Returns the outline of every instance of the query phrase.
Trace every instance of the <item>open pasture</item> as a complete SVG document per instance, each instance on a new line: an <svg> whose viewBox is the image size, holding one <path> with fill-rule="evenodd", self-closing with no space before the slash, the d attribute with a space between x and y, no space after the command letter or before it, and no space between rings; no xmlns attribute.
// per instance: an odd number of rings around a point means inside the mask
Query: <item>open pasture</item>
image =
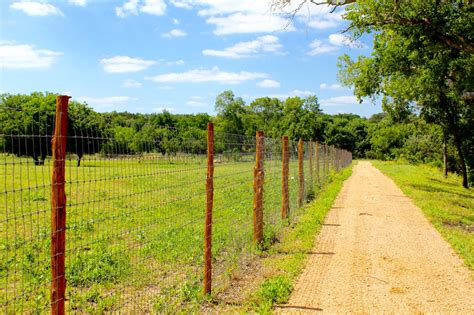
<svg viewBox="0 0 474 315"><path fill-rule="evenodd" d="M99 155L84 156L79 168L73 155L69 156L66 165L67 222L66 243L66 277L67 281L66 304L68 310L78 312L96 312L117 310L163 312L196 307L202 298L202 289L206 163L205 155L177 154L171 156L150 153L138 155L119 155L109 158ZM52 162L47 158L44 165L35 166L31 158L21 158L5 154L1 156L0 176L3 180L0 219L0 304L3 312L47 313L50 303L50 284L51 174ZM256 252L252 242L253 224L253 154L240 154L233 158L215 155L213 230L213 252L214 262L213 293L225 289L240 263ZM280 156L268 154L265 163L264 204L265 242L272 242L282 224L280 217L282 164ZM297 186L297 162L291 159L289 180L290 192L290 210L296 210ZM307 195L312 190L307 177ZM307 162L304 171L309 173Z"/></svg>

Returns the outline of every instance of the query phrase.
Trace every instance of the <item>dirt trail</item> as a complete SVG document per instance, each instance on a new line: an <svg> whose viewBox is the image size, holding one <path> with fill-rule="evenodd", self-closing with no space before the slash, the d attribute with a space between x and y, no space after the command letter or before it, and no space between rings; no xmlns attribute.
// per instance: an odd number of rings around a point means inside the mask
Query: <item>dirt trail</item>
<svg viewBox="0 0 474 315"><path fill-rule="evenodd" d="M422 214L421 210L412 203L391 180L367 162L359 162L354 169L353 175L347 180L326 219L304 271L298 281L288 304L277 308L276 313L313 313L317 311L333 313L439 313L474 314L474 282L470 272L454 252Z"/></svg>

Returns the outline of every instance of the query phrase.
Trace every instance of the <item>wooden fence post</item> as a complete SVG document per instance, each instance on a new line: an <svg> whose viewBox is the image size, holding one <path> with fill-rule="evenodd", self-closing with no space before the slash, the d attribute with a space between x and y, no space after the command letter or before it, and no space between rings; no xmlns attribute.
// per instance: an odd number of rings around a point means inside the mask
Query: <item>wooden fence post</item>
<svg viewBox="0 0 474 315"><path fill-rule="evenodd" d="M56 106L55 127L52 142L52 154L53 160L51 200L51 205L52 209L51 216L51 304L51 314L56 315L61 315L65 313L65 291L66 287L65 270L65 252L66 230L66 204L65 181L65 170L67 137L68 119L68 102L70 97L62 95L56 97Z"/></svg>
<svg viewBox="0 0 474 315"><path fill-rule="evenodd" d="M281 211L282 219L287 219L289 212L289 184L288 180L289 172L289 149L288 136L283 136L282 139L282 207Z"/></svg>
<svg viewBox="0 0 474 315"><path fill-rule="evenodd" d="M304 155L303 148L304 141L300 138L299 142L298 143L298 179L299 183L298 190L298 196L297 203L298 207L299 207L303 206L304 200L304 182L303 161Z"/></svg>
<svg viewBox="0 0 474 315"><path fill-rule="evenodd" d="M323 178L323 182L326 182L327 170L327 146L328 145L324 144L322 146L322 154Z"/></svg>
<svg viewBox="0 0 474 315"><path fill-rule="evenodd" d="M319 144L316 140L315 145L315 155L316 171L316 175L318 186L320 183L320 166L319 149Z"/></svg>
<svg viewBox="0 0 474 315"><path fill-rule="evenodd" d="M310 179L310 190L312 191L314 188L313 168L313 157L314 151L313 147L313 143L312 139L309 143L309 167L310 175L309 173Z"/></svg>
<svg viewBox="0 0 474 315"><path fill-rule="evenodd" d="M330 151L331 147L326 144L326 164L327 162L326 169L326 177L328 178L330 174L331 168Z"/></svg>
<svg viewBox="0 0 474 315"><path fill-rule="evenodd" d="M263 131L257 131L256 136L256 161L254 171L254 207L253 211L254 227L254 242L260 245L263 241L263 194L264 172L264 135Z"/></svg>
<svg viewBox="0 0 474 315"><path fill-rule="evenodd" d="M206 188L206 210L205 214L204 257L204 294L206 295L211 293L212 287L212 218L214 187L213 183L214 165L214 127L213 123L209 122L207 128L207 165Z"/></svg>

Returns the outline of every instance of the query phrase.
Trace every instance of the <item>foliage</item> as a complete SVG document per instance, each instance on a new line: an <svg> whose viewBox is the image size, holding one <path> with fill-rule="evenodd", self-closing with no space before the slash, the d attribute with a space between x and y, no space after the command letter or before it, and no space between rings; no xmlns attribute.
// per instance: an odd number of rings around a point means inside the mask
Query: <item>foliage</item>
<svg viewBox="0 0 474 315"><path fill-rule="evenodd" d="M451 135L457 151L460 169L463 174L463 186L468 187L468 179L466 163L472 168L474 158L472 148L473 98L466 97L474 90L474 48L472 44L474 39L474 13L472 1L439 1L435 0L393 1L359 0L353 5L347 6L345 16L350 22L348 30L354 40L367 33L374 34L373 50L370 56L360 56L355 62L347 54L340 58L340 76L343 83L353 86L355 95L359 98L367 96L374 98L381 97L384 108L398 123L410 115L410 109L414 106L418 107L423 117L442 126L445 133Z"/></svg>
<svg viewBox="0 0 474 315"><path fill-rule="evenodd" d="M385 112L374 115L368 119L351 114L329 115L322 113L316 95L305 98L293 97L283 100L267 97L257 98L248 105L231 91L225 91L216 98L217 117L212 117L207 114L183 115L174 115L168 112L149 114L134 114L125 112L97 113L85 104L71 102L69 109L70 121L68 151L77 155L79 165L83 155L99 153L106 156L114 156L118 154L143 154L156 152L171 156L180 148L195 154L205 154L206 125L209 121L214 120L216 127L215 153L222 153L224 160L237 161L241 156L235 152L253 150L252 138L257 130L263 130L267 138L277 139L286 134L293 140L315 140L351 151L357 159L366 157L387 160L403 158L413 163L431 163L438 166L442 164L443 128L433 123L426 122L426 115L415 115L409 107L402 113L386 105ZM33 93L29 95L2 95L0 106L1 129L0 133L4 135L0 144L3 151L25 156L32 156L39 165L50 152L50 137L54 120L55 93ZM448 137L448 166L451 171L462 172L453 137ZM22 143L10 141L9 134L26 134ZM278 141L274 147L271 142L267 142L267 150L279 155ZM247 139L236 134L248 135ZM232 143L224 146L224 142ZM42 137L33 135L47 135ZM239 148L237 142L242 143Z"/></svg>

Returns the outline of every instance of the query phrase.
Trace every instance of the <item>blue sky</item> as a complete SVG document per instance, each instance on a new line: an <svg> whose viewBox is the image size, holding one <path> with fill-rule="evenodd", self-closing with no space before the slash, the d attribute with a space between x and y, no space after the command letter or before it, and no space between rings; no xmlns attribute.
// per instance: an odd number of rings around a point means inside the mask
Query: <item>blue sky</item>
<svg viewBox="0 0 474 315"><path fill-rule="evenodd" d="M345 112L367 116L380 111L380 106L367 102L358 105L350 89L341 87L337 80L337 57L346 52L353 57L370 53L370 37L352 44L341 33L347 24L341 19L341 12L331 13L327 6L304 5L290 24L286 14L271 12L269 0L84 0L1 0L0 5L1 28L0 33L0 91L10 93L29 93L33 91L47 91L68 94L76 100L86 102L98 111L124 110L144 113L159 112L166 109L174 113L214 112L214 101L217 94L229 88L248 102L260 96L274 96L279 97L317 95L324 111L331 114ZM298 1L293 1L293 6L298 5Z"/></svg>

